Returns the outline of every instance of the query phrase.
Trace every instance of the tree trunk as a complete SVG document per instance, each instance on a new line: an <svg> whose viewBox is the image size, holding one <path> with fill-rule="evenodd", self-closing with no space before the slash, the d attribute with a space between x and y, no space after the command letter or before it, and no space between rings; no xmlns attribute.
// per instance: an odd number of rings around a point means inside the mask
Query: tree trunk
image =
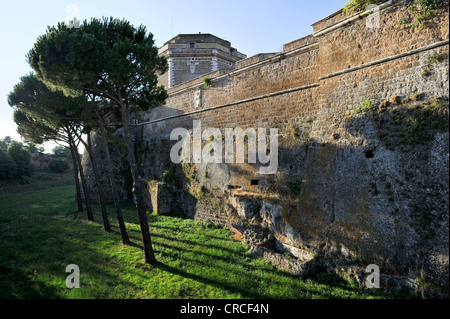
<svg viewBox="0 0 450 319"><path fill-rule="evenodd" d="M98 193L98 196L101 208L102 215L104 228L105 231L111 231L110 225L107 213L103 190L100 183L100 177L98 169L94 155L92 151L90 134L88 131L87 136L88 142L87 144L80 138L81 141L86 148L87 152L88 150L90 160L92 165L92 169Z"/></svg>
<svg viewBox="0 0 450 319"><path fill-rule="evenodd" d="M127 148L127 153L133 180L133 187L139 219L141 230L144 247L144 250L146 263L153 264L157 262L153 249L151 239L146 212L142 191L140 179L138 172L137 165L134 152L134 146L132 142L129 126L127 115L127 111L125 110L125 106L121 102L120 108L123 127L124 133L124 138ZM121 100L120 93L119 94L119 100Z"/></svg>
<svg viewBox="0 0 450 319"><path fill-rule="evenodd" d="M75 151L74 156L75 154L76 164L78 167L80 175L81 182L85 199L85 203L87 212L87 215L88 221L94 221L94 219L90 200L89 193L89 192L83 170L80 157L78 151ZM69 134L69 140L72 145L73 145L75 150L77 149L74 141L72 137L70 131Z"/></svg>
<svg viewBox="0 0 450 319"><path fill-rule="evenodd" d="M94 109L100 125L100 131L102 135L104 149L106 157L110 183L113 198L116 210L117 217L122 237L123 244L129 244L131 243L127 232L122 213L121 208L120 201L117 196L117 187L115 181L113 166L107 142L107 134L104 121L99 112L95 107Z"/></svg>
<svg viewBox="0 0 450 319"><path fill-rule="evenodd" d="M78 152L78 150L74 150L74 146L70 142L69 144L69 148L71 153L73 166L73 171L75 180L76 190L76 196L78 208L78 212L82 212L83 211L83 207L81 193L80 184L78 174L78 167L74 152Z"/></svg>

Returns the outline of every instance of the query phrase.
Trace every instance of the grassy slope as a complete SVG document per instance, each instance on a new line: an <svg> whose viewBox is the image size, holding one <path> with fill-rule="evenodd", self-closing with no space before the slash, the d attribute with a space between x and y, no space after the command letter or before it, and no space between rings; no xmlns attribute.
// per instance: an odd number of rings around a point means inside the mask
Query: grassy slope
<svg viewBox="0 0 450 319"><path fill-rule="evenodd" d="M139 225L135 209L131 204L122 208L133 246L122 245L113 205L108 209L113 231L109 233L102 231L99 209L95 209L96 222L87 222L85 215L76 213L73 185L52 188L4 195L0 195L0 298L373 298L377 292L359 288L355 284L319 274L312 278L303 280L276 270L266 261L249 258L247 245L233 241L229 231L204 222L173 217L148 214L154 247L159 263L154 266L144 265ZM79 289L66 289L65 282L66 276L65 267L69 264L77 264L80 268L81 280Z"/></svg>
<svg viewBox="0 0 450 319"><path fill-rule="evenodd" d="M31 177L24 177L17 179L4 180L0 180L0 194L8 194L28 191L47 188L51 187L55 187L69 185L74 185L74 180L73 173L69 170L62 174L58 174L54 173L49 170L36 170Z"/></svg>

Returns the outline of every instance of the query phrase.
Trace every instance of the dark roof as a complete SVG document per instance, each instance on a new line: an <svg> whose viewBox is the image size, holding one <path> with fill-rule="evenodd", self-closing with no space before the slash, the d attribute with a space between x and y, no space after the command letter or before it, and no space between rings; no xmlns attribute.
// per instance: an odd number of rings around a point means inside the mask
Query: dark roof
<svg viewBox="0 0 450 319"><path fill-rule="evenodd" d="M226 47L231 47L231 43L228 41L220 38L211 34L206 34L201 33L197 34L179 34L165 43L164 44L164 45L168 43L193 43L191 42L198 43L217 43L222 45Z"/></svg>

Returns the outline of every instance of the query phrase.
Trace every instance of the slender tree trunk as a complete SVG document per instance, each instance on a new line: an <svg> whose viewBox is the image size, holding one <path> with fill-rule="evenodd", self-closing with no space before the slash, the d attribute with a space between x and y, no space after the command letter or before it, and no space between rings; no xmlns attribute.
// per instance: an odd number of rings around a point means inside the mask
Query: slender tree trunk
<svg viewBox="0 0 450 319"><path fill-rule="evenodd" d="M82 212L83 211L83 207L81 193L80 184L78 176L78 167L75 156L74 151L74 147L71 142L70 144L69 142L69 148L71 153L73 166L73 171L75 180L76 190L76 196L78 208L78 212Z"/></svg>
<svg viewBox="0 0 450 319"><path fill-rule="evenodd" d="M98 169L94 155L92 151L91 145L92 145L89 131L87 134L87 138L88 142L87 145L82 139L81 141L88 151L92 166L93 174L94 172L94 177L98 193L99 200L101 208L102 215L104 227L105 231L111 231L109 220L107 213L103 190L100 183L100 178Z"/></svg>
<svg viewBox="0 0 450 319"><path fill-rule="evenodd" d="M107 165L108 170L111 189L114 202L116 210L117 217L121 233L123 242L125 244L130 244L130 241L123 218L120 202L117 196L117 189L114 175L113 164L111 158L110 153L107 142L107 134L104 121L99 112L95 107L94 109L100 125L100 131L102 136L105 154L106 155Z"/></svg>
<svg viewBox="0 0 450 319"><path fill-rule="evenodd" d="M129 126L127 115L127 111L125 109L125 105L121 103L120 108L123 127L124 133L124 138L127 148L127 153L132 175L133 179L134 194L138 213L142 236L144 246L144 250L146 263L153 264L157 262L153 249L151 239L143 196L141 184L134 152L134 146L132 142ZM119 99L121 102L120 92L119 93Z"/></svg>
<svg viewBox="0 0 450 319"><path fill-rule="evenodd" d="M107 214L105 202L102 188L100 182L100 178L96 161L91 148L90 133L87 134L88 140L88 144L74 131L77 137L85 147L89 155L90 161L91 161L92 169L97 190L102 213L103 223L105 231L111 231L109 220Z"/></svg>
<svg viewBox="0 0 450 319"><path fill-rule="evenodd" d="M73 146L75 150L74 154L76 160L76 164L78 167L79 172L84 195L87 214L88 221L94 221L94 219L91 204L89 195L89 191L87 187L86 179L85 178L81 161L79 154L77 150L76 144L72 137L70 132L68 132L69 137L69 141Z"/></svg>

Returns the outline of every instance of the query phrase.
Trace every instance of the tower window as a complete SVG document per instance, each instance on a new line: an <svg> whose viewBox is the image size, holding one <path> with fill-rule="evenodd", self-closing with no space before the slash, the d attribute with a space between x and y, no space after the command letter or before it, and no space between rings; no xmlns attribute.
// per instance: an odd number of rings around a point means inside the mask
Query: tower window
<svg viewBox="0 0 450 319"><path fill-rule="evenodd" d="M195 43L189 43L190 47L191 48L195 48Z"/></svg>

